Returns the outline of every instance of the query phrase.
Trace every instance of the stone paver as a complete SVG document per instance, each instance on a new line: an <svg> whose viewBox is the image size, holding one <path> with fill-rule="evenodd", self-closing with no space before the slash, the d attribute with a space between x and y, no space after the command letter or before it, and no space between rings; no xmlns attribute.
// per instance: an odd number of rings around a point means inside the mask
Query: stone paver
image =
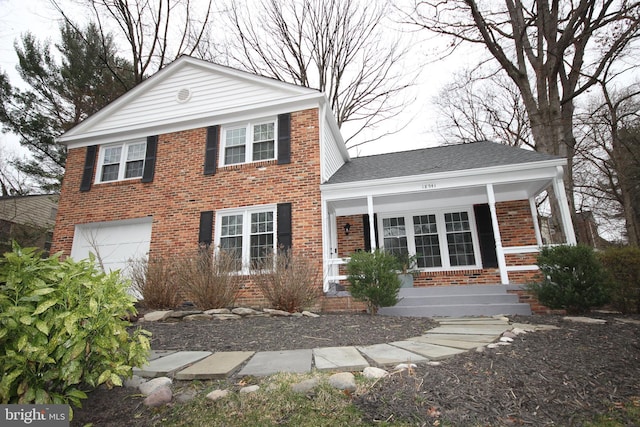
<svg viewBox="0 0 640 427"><path fill-rule="evenodd" d="M348 371L361 370L369 366L368 362L366 360L358 351L355 347L326 347L313 349L314 360L316 369L321 370Z"/></svg>
<svg viewBox="0 0 640 427"><path fill-rule="evenodd" d="M150 350L149 356L148 357L148 361L150 361L163 357L167 356L176 352L175 350Z"/></svg>
<svg viewBox="0 0 640 427"><path fill-rule="evenodd" d="M176 380L211 379L221 379L226 378L256 352L250 351L236 351L234 352L218 352L211 355L182 370L175 375Z"/></svg>
<svg viewBox="0 0 640 427"><path fill-rule="evenodd" d="M428 338L450 340L462 341L471 342L476 342L480 344L487 344L493 342L499 338L499 334L489 335L460 334L447 334L431 333L429 332L422 336Z"/></svg>
<svg viewBox="0 0 640 427"><path fill-rule="evenodd" d="M432 336L422 336L420 337L412 338L411 340L435 345L454 348L466 350L470 350L487 344L483 342L472 341L456 340L446 339L442 339Z"/></svg>
<svg viewBox="0 0 640 427"><path fill-rule="evenodd" d="M486 335L499 335L508 330L512 329L512 325L491 325L471 324L466 325L449 325L439 326L428 332L434 334L442 333L449 334L463 334Z"/></svg>
<svg viewBox="0 0 640 427"><path fill-rule="evenodd" d="M180 351L151 361L146 365L141 368L133 368L133 374L143 377L167 376L188 366L212 354L211 352L205 351Z"/></svg>
<svg viewBox="0 0 640 427"><path fill-rule="evenodd" d="M410 340L398 341L389 344L426 357L430 360L440 360L468 351L461 349L441 346L413 340L409 339Z"/></svg>
<svg viewBox="0 0 640 427"><path fill-rule="evenodd" d="M256 353L242 369L238 374L242 376L244 375L265 376L281 372L302 373L311 371L312 357L312 349L304 349L302 350L272 351Z"/></svg>
<svg viewBox="0 0 640 427"><path fill-rule="evenodd" d="M377 364L381 366L408 362L415 363L427 361L426 358L418 354L387 344L377 344L375 345L357 347L358 350Z"/></svg>

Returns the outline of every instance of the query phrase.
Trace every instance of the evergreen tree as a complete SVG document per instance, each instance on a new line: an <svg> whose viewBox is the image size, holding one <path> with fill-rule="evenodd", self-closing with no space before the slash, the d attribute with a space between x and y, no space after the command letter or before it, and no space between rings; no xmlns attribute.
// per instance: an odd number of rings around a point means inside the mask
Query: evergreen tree
<svg viewBox="0 0 640 427"><path fill-rule="evenodd" d="M19 135L21 145L28 148L33 156L29 159L16 162L15 166L35 180L43 192L59 191L66 158L66 147L56 142L57 137L125 92L135 84L131 65L118 56L111 36L102 36L95 24L90 24L80 32L67 25L60 27L60 43L55 45L56 51L52 52L49 41L41 43L30 33L23 35L20 44L16 42L15 49L19 59L18 72L28 88L24 89L10 83L6 74L0 72L0 121L4 131Z"/></svg>

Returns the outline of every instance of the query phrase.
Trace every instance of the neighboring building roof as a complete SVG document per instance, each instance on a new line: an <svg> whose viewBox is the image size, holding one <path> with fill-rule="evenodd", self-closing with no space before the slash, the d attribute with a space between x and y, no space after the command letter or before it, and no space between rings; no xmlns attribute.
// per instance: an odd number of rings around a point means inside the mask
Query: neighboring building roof
<svg viewBox="0 0 640 427"><path fill-rule="evenodd" d="M0 197L0 220L12 223L36 227L41 228L52 229L54 225L57 209L58 195L31 195L29 196L22 196Z"/></svg>
<svg viewBox="0 0 640 427"><path fill-rule="evenodd" d="M561 159L561 157L546 154L487 141L445 146L353 158L345 164L328 180L326 184L333 184L430 174L435 173L449 172L538 162Z"/></svg>

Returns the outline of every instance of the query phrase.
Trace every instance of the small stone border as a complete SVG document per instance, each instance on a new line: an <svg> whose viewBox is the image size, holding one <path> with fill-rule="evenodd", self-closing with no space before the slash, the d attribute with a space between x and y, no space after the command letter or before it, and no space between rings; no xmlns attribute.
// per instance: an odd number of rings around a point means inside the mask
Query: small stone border
<svg viewBox="0 0 640 427"><path fill-rule="evenodd" d="M147 313L138 319L138 322L155 322L164 321L171 322L204 320L229 320L240 319L250 317L319 317L318 314L307 311L292 313L286 311L266 308L260 310L256 310L251 308L239 307L233 309L221 308L223 309L197 310L160 310Z"/></svg>

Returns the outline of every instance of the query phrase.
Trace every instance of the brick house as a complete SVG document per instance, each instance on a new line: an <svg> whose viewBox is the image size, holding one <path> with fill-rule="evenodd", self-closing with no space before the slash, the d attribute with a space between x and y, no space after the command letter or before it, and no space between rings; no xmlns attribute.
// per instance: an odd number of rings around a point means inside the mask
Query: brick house
<svg viewBox="0 0 640 427"><path fill-rule="evenodd" d="M415 286L524 283L536 271L532 261L541 242L533 198L551 184L562 196L564 159L487 142L427 149L351 159L323 93L183 56L59 138L68 148L66 171L61 192L52 249L82 259L98 249L107 267L126 269L128 259L149 256L170 256L208 244L240 251L247 283L238 303L256 306L264 304L258 291L249 284L251 259L279 247L290 247L314 259L323 270L323 310L360 308L334 286L344 279L341 265L351 252L379 247L419 254ZM568 242L575 242L566 200L559 199Z"/></svg>

